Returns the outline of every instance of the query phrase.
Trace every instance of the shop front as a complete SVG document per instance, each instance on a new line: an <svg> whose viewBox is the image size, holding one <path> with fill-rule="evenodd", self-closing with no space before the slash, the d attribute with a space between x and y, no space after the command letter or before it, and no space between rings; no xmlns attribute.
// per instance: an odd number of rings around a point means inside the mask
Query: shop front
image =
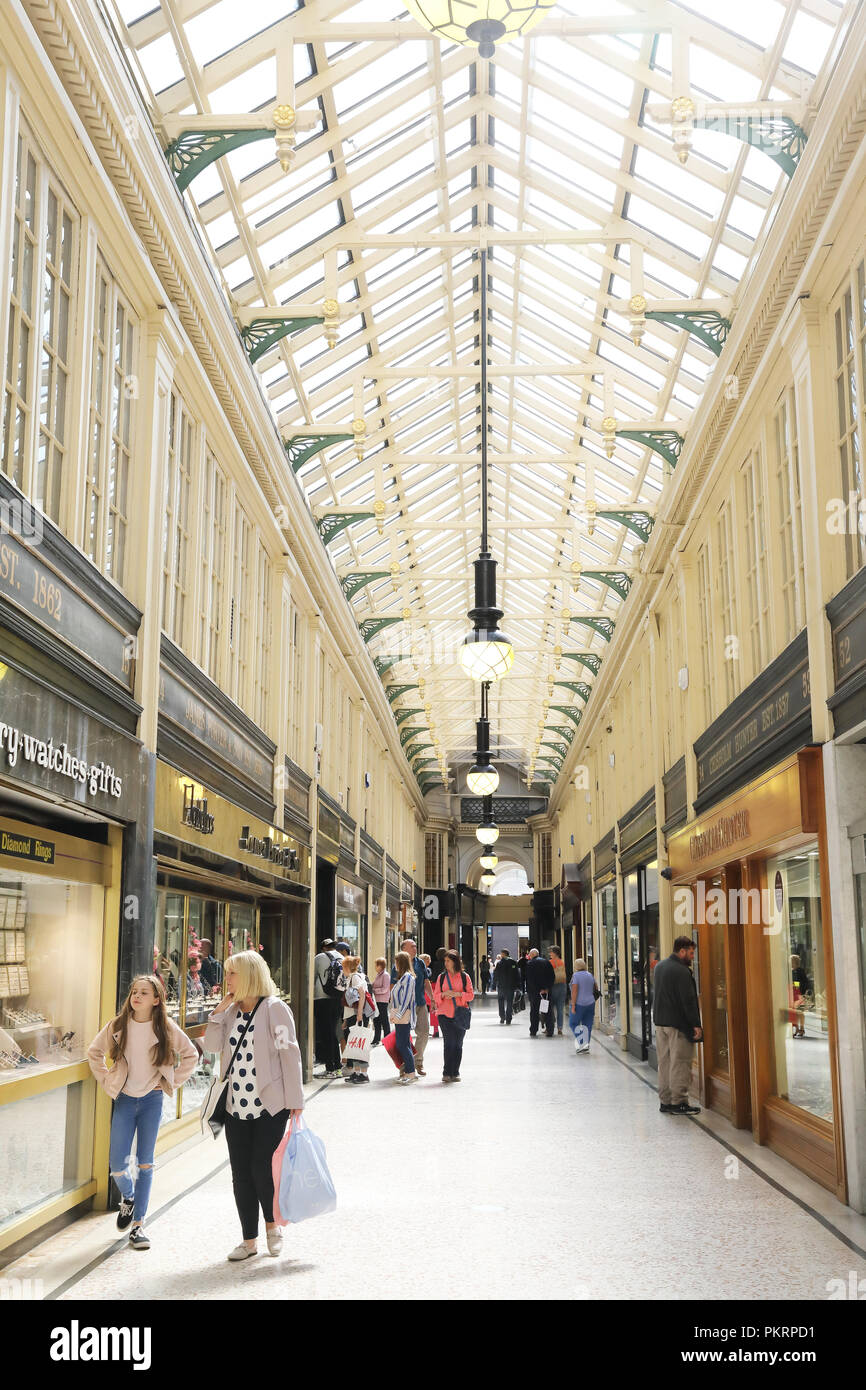
<svg viewBox="0 0 866 1390"><path fill-rule="evenodd" d="M696 944L695 972L704 1029L704 1043L696 1051L697 1081L704 1104L725 1115L845 1201L846 1185L839 1101L838 1054L821 749L807 748L793 754L705 812L670 839L669 856L674 879L673 933L692 934Z"/></svg>
<svg viewBox="0 0 866 1390"><path fill-rule="evenodd" d="M84 1203L106 1204L108 1184L108 1102L99 1094L85 1057L89 1043L117 1007L118 974L123 972L120 931L124 916L131 924L130 967L151 902L151 850L146 838L150 764L135 736L140 709L133 697L132 653L140 615L84 561L40 515L40 545L4 531L0 548L0 888L0 1150L3 1178L0 1188L0 1250L6 1250ZM5 499L12 486L1 479L0 493Z"/></svg>
<svg viewBox="0 0 866 1390"><path fill-rule="evenodd" d="M402 927L403 921L400 894L400 868L392 858L385 854L386 902L385 949L385 956L389 966L392 966L402 938Z"/></svg>
<svg viewBox="0 0 866 1390"><path fill-rule="evenodd" d="M652 788L618 823L620 867L623 883L624 928L627 954L627 1046L632 1055L657 1067L652 1016L652 987L653 973L659 958L659 896L655 805L655 794Z"/></svg>
<svg viewBox="0 0 866 1390"><path fill-rule="evenodd" d="M575 959L582 958L586 961L588 970L595 976L595 952L593 898L591 882L591 856L588 854L578 867L578 873L580 900L577 914L575 932Z"/></svg>
<svg viewBox="0 0 866 1390"><path fill-rule="evenodd" d="M374 975L374 959L381 954L384 943L384 932L382 908L385 888L383 849L362 827L359 832L358 876L365 888L369 906L367 913L367 953L365 963Z"/></svg>
<svg viewBox="0 0 866 1390"><path fill-rule="evenodd" d="M596 906L595 910L598 952L596 977L601 991L600 1002L600 1026L610 1035L621 1034L622 1028L619 947L619 933L616 876L616 849L615 832L613 828L595 847L593 885Z"/></svg>

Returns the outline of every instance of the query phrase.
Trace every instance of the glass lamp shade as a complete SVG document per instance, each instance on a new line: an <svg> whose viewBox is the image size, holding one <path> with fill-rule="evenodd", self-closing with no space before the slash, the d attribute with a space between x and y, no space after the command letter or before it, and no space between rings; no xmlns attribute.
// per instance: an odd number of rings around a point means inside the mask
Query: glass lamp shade
<svg viewBox="0 0 866 1390"><path fill-rule="evenodd" d="M499 836L499 827L492 822L481 822L476 829L476 837L479 842L484 845L491 845L495 843Z"/></svg>
<svg viewBox="0 0 866 1390"><path fill-rule="evenodd" d="M479 682L495 682L507 674L511 667L514 659L514 649L508 638L497 629L488 630L480 629L472 632L465 640L460 649L460 664L466 675Z"/></svg>
<svg viewBox="0 0 866 1390"><path fill-rule="evenodd" d="M486 887L489 887L495 883L495 875L491 870L481 874L480 883Z"/></svg>
<svg viewBox="0 0 866 1390"><path fill-rule="evenodd" d="M499 784L499 774L495 767L488 763L477 762L467 773L467 787L472 794L479 796L492 795L496 790Z"/></svg>
<svg viewBox="0 0 866 1390"><path fill-rule="evenodd" d="M491 851L480 856L480 864L483 870L490 871L496 868L498 861L498 856Z"/></svg>
<svg viewBox="0 0 866 1390"><path fill-rule="evenodd" d="M406 9L425 29L443 39L464 44L477 44L481 58L489 58L493 55L495 43L506 42L527 32L554 6L555 0L489 0L466 0L457 6L450 0L406 0Z"/></svg>

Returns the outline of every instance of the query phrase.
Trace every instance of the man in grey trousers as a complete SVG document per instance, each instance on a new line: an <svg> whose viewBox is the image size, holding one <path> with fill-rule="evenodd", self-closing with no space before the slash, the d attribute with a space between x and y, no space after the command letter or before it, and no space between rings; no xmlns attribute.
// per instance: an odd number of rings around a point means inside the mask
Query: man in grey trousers
<svg viewBox="0 0 866 1390"><path fill-rule="evenodd" d="M700 1113L700 1107L690 1105L688 1095L694 1044L703 1038L696 986L691 967L696 947L690 937L681 936L674 941L672 954L656 966L653 975L653 1020L655 1027L658 1061L660 1114L690 1115Z"/></svg>

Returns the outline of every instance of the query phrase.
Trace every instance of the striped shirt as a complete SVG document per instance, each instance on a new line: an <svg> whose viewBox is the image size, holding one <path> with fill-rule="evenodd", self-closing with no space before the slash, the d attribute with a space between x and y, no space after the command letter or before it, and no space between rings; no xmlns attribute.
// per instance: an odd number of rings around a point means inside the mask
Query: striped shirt
<svg viewBox="0 0 866 1390"><path fill-rule="evenodd" d="M417 1021L415 980L414 975L407 972L398 978L397 982L392 986L390 1008L394 1017L401 1018L408 1010L410 1026L414 1028Z"/></svg>

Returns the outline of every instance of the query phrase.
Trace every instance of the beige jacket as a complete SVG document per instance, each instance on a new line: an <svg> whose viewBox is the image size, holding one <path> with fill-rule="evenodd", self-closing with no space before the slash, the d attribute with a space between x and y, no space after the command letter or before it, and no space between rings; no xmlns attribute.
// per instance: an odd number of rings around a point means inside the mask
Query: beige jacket
<svg viewBox="0 0 866 1390"><path fill-rule="evenodd" d="M284 1110L303 1109L304 1103L301 1053L297 1043L293 1015L288 1006L276 997L264 997L255 1015L253 1037L253 1062L256 1072L256 1081L263 1108L273 1116ZM229 1040L232 1034L232 1026L238 1019L238 1008L231 1007L221 1013L212 1015L203 1039L204 1049L221 1054L221 1076L225 1077L233 1052Z"/></svg>
<svg viewBox="0 0 866 1390"><path fill-rule="evenodd" d="M88 1059L92 1073L112 1100L120 1094L127 1080L128 1065L123 1055L109 1068L106 1064L108 1050L113 1037L118 1039L119 1033L113 1033L110 1022L99 1033L88 1048ZM160 1075L159 1086L169 1098L189 1078L197 1063L199 1054L192 1042L173 1020L167 1019L168 1029L174 1050L172 1062L158 1068Z"/></svg>

